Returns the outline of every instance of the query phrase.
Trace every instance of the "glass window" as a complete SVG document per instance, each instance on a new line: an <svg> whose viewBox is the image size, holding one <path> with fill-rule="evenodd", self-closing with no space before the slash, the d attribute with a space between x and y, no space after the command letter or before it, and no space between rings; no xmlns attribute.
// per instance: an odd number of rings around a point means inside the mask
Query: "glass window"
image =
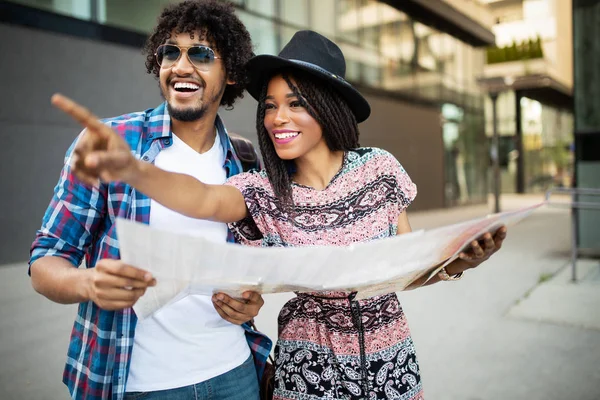
<svg viewBox="0 0 600 400"><path fill-rule="evenodd" d="M416 63L416 49L417 41L412 28L412 21L407 17L398 23L399 37L399 54L401 58L405 63L409 64Z"/></svg>
<svg viewBox="0 0 600 400"><path fill-rule="evenodd" d="M245 24L253 39L255 54L277 54L299 29L312 29L321 33L337 43L345 54L347 67L347 79L353 82L431 100L437 103L454 103L461 107L476 110L483 108L483 97L475 79L483 74L484 62L484 52L430 26L414 20L385 1L376 0L233 0L237 13ZM167 5L177 3L182 0L10 0L15 2L84 19L97 18L98 22L142 33L149 33L156 24L157 17ZM514 104L506 104L506 97L499 98L499 129L502 135L514 131ZM486 119L485 132L491 132L491 122ZM97 10L89 11L92 4L97 4Z"/></svg>
<svg viewBox="0 0 600 400"><path fill-rule="evenodd" d="M311 29L316 31L328 37L328 38L333 39L335 35L336 17L336 2L331 0L326 1L320 0L310 0L311 24Z"/></svg>
<svg viewBox="0 0 600 400"><path fill-rule="evenodd" d="M359 19L361 28L360 41L361 46L370 49L379 50L379 46L381 21L381 17L380 8L376 2L371 0L359 10Z"/></svg>
<svg viewBox="0 0 600 400"><path fill-rule="evenodd" d="M382 26L380 30L380 51L382 55L382 63L383 65L381 83L382 87L388 90L397 90L406 93L412 93L415 85L414 76L411 66L411 61L414 54L415 43L410 24L411 23L407 15L389 6L381 4L381 10Z"/></svg>
<svg viewBox="0 0 600 400"><path fill-rule="evenodd" d="M447 206L451 206L485 201L487 193L487 167L488 163L487 148L487 142L483 130L484 117L482 112L474 113L467 112L454 104L447 103L442 106L444 154L445 164L445 201Z"/></svg>
<svg viewBox="0 0 600 400"><path fill-rule="evenodd" d="M310 28L309 13L309 5L308 0L296 0L292 1L280 1L280 16L281 20L290 24L304 28Z"/></svg>
<svg viewBox="0 0 600 400"><path fill-rule="evenodd" d="M346 80L354 82L360 82L361 78L360 73L360 61L363 57L363 51L359 46L352 45L345 43L337 43L344 54L346 62Z"/></svg>
<svg viewBox="0 0 600 400"><path fill-rule="evenodd" d="M254 52L257 54L277 54L279 50L277 41L278 37L276 30L275 24L272 20L256 16L238 9L237 14L245 25L251 36L254 46Z"/></svg>
<svg viewBox="0 0 600 400"><path fill-rule="evenodd" d="M90 0L9 0L9 1L27 6L57 13L85 20L89 20L91 17L91 7Z"/></svg>
<svg viewBox="0 0 600 400"><path fill-rule="evenodd" d="M276 17L276 5L275 0L239 0L239 2L244 4L245 8L252 11L268 17Z"/></svg>
<svg viewBox="0 0 600 400"><path fill-rule="evenodd" d="M359 0L337 0L337 13L336 36L352 43L358 43L358 36L360 27L359 18Z"/></svg>
<svg viewBox="0 0 600 400"><path fill-rule="evenodd" d="M166 6L175 1L163 0L130 0L126 1L118 0L105 0L105 19L103 22L109 25L144 33L150 32L155 26L157 22L157 18Z"/></svg>

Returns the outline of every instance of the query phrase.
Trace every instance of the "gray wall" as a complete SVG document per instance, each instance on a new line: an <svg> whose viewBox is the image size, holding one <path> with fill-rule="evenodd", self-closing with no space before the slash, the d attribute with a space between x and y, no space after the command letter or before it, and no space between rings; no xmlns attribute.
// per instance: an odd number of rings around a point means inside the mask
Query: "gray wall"
<svg viewBox="0 0 600 400"><path fill-rule="evenodd" d="M66 150L81 128L49 104L50 96L55 92L61 92L85 104L101 117L108 117L152 107L161 101L157 84L153 77L145 73L143 55L135 49L85 40L47 32L0 24L0 55L0 86L4 92L0 109L0 191L0 264L27 260L30 246L57 181Z"/></svg>
<svg viewBox="0 0 600 400"><path fill-rule="evenodd" d="M0 186L0 264L28 260L29 248L50 199L62 165L65 151L81 129L49 104L50 95L61 92L81 102L101 117L110 117L156 106L161 100L156 80L145 72L144 59L139 50L0 23L0 37L6 38L0 44L0 85L4 90L0 112ZM438 109L418 107L404 103L369 96L374 113L369 121L361 125L362 145L383 147L393 153L401 162L419 187L419 195L412 209L443 207L443 158ZM244 135L256 143L255 126L255 101L247 94L235 107L234 111L223 111L222 115L230 130Z"/></svg>
<svg viewBox="0 0 600 400"><path fill-rule="evenodd" d="M438 108L419 106L387 99L367 96L372 108L372 115L366 122L360 125L361 131L361 145L379 147L383 148L391 152L401 163L418 187L418 194L416 199L408 210L440 208L444 207L444 159L440 113Z"/></svg>

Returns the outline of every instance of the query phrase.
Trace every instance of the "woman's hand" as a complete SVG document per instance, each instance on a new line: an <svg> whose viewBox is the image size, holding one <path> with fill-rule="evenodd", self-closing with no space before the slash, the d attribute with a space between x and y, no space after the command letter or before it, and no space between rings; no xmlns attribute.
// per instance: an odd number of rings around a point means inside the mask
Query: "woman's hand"
<svg viewBox="0 0 600 400"><path fill-rule="evenodd" d="M502 247L502 244L507 234L507 229L505 225L496 230L494 234L490 232L485 233L479 238L471 243L469 250L460 253L458 259L449 264L446 268L446 272L450 275L455 275L465 271L465 270L477 267L483 262L487 260Z"/></svg>
<svg viewBox="0 0 600 400"><path fill-rule="evenodd" d="M139 171L139 162L131 153L129 145L115 132L107 126L99 121L97 117L87 109L61 94L54 94L51 99L52 104L69 115L86 128L77 142L73 151L72 169L76 177L87 184L96 185L99 179L106 182L117 181L131 181Z"/></svg>

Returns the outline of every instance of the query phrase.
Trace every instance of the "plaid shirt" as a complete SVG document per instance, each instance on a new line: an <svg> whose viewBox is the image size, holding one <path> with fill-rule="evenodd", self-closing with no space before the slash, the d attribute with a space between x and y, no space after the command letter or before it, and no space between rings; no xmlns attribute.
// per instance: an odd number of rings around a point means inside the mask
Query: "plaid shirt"
<svg viewBox="0 0 600 400"><path fill-rule="evenodd" d="M57 256L66 259L75 266L80 265L84 255L87 267L94 267L98 260L106 258L119 259L119 245L114 224L116 216L148 224L150 213L150 199L127 184L121 183L101 184L98 189L81 184L71 172L70 161L75 141L66 153L65 164L51 202L43 218L42 225L31 248L30 265L43 256ZM134 333L137 319L131 308L119 311L105 311L91 301L80 304L72 332L63 379L74 399L122 399L124 395L134 340ZM127 141L136 157L148 162L153 162L160 151L173 143L169 116L165 102L159 107L142 112L125 115L104 121ZM272 343L267 337L252 330L249 325L245 324L246 336L254 358L258 376L262 374ZM226 155L224 166L228 177L242 172L242 166L232 147L224 125L217 115L215 124ZM230 231L228 241L235 241Z"/></svg>

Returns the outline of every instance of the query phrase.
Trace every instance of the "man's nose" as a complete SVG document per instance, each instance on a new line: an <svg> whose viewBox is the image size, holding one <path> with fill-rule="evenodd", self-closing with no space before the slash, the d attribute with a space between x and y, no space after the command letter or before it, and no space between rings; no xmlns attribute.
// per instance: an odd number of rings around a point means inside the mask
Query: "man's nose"
<svg viewBox="0 0 600 400"><path fill-rule="evenodd" d="M181 54L177 61L173 64L172 69L173 72L178 75L189 75L193 73L194 67L189 60L187 53L187 50L182 50Z"/></svg>

